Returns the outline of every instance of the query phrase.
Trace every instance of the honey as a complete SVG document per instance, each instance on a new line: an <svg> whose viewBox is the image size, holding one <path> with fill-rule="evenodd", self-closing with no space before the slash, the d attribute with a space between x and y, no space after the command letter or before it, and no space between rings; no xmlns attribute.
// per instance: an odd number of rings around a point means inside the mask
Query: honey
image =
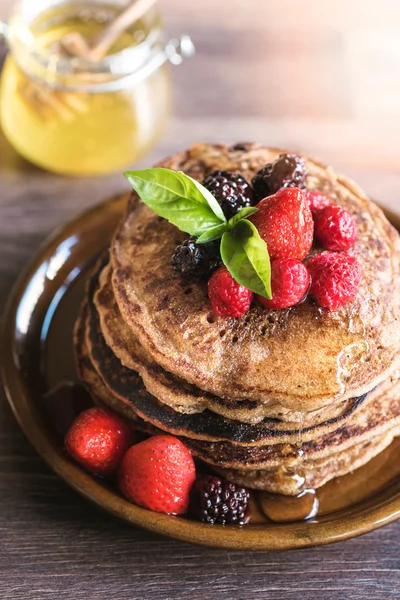
<svg viewBox="0 0 400 600"><path fill-rule="evenodd" d="M87 40L93 39L117 13L118 7L114 4L78 4L68 3L58 5L37 15L28 25L17 10L8 26L8 40L11 50L3 70L0 93L0 111L2 128L9 141L22 156L40 167L59 173L78 176L103 174L125 168L149 150L162 132L168 116L170 100L170 80L161 42L161 30L158 14L154 10L122 34L102 62L94 63L61 55L58 42L68 33L78 32Z"/></svg>

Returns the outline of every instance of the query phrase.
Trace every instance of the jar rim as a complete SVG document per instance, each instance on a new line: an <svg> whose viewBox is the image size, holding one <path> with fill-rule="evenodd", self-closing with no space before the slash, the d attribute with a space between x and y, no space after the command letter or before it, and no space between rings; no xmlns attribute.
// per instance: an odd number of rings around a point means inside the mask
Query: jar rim
<svg viewBox="0 0 400 600"><path fill-rule="evenodd" d="M158 49L153 52L150 60L138 70L132 73L118 77L113 79L101 80L94 83L85 83L81 81L77 83L66 82L59 78L56 80L50 81L39 75L27 72L25 67L19 65L26 75L40 85L45 85L52 89L64 92L85 92L95 94L116 92L133 87L140 83L168 62L176 66L181 64L183 59L192 57L195 53L195 47L190 37L185 34L176 39L174 38L168 41L163 48Z"/></svg>

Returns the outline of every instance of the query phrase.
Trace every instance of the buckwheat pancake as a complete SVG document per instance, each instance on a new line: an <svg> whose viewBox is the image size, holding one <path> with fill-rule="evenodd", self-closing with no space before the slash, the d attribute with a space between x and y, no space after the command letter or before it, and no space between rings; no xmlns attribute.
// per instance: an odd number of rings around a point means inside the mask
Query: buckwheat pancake
<svg viewBox="0 0 400 600"><path fill-rule="evenodd" d="M211 465L213 469L229 479L250 488L289 495L296 495L299 491L299 481L302 486L319 487L334 477L343 475L363 465L380 452L391 442L394 436L400 434L400 427L398 426L387 432L356 444L340 452L333 452L326 457L312 459L309 454L300 453L295 449L295 460L287 464L285 460L286 451L281 453L281 463L277 466L270 466L268 470L264 469L251 469L243 470L222 468L215 464L216 458L212 459ZM108 390L92 364L86 345L84 333L87 316L87 306L84 306L75 330L75 344L79 373L81 378L95 399L96 403L112 409L129 421L134 428L153 434L160 433L157 429L137 416L132 407L121 401ZM181 437L182 441L192 450L193 454L208 462L210 453L221 461L221 453L224 447L220 444L207 444L208 450L204 448L204 444L199 444L189 438Z"/></svg>
<svg viewBox="0 0 400 600"><path fill-rule="evenodd" d="M283 422L295 423L304 428L344 415L357 403L357 399L351 399L329 405L323 409L305 414L287 411L284 407L271 403L265 405L261 402L223 399L207 393L162 369L144 350L136 337L123 320L114 296L111 281L111 268L108 263L99 274L99 285L93 299L100 321L100 328L107 344L123 365L139 373L147 390L159 400L179 412L187 414L195 414L208 409L224 417L242 422L256 424L267 418L280 419L276 423L277 428L287 429ZM296 428L295 424L289 428Z"/></svg>
<svg viewBox="0 0 400 600"><path fill-rule="evenodd" d="M210 443L206 441L189 438L185 442L196 455L200 455L204 461L217 467L245 471L277 469L281 467L288 468L303 467L307 460L315 460L330 458L342 452L348 452L350 458L354 447L389 434L392 438L400 434L400 405L399 398L400 386L398 383L395 388L379 397L365 409L361 408L334 431L306 443L300 440L298 444L281 444L257 446L247 446L223 442Z"/></svg>
<svg viewBox="0 0 400 600"><path fill-rule="evenodd" d="M74 341L74 347L77 371L80 380L93 398L99 400L104 404L115 408L122 403L114 398L101 381L91 361L87 347L85 337L86 322L88 313L87 308L87 302L83 301L78 319L75 324L73 337ZM132 410L125 410L125 418L132 418ZM117 410L116 412L122 412Z"/></svg>
<svg viewBox="0 0 400 600"><path fill-rule="evenodd" d="M307 456L322 458L392 429L400 418L400 374L370 394L368 399L361 396L347 415L316 426L297 430L282 430L274 428L275 423L267 419L258 425L251 425L223 418L209 411L194 415L181 414L161 403L147 392L139 375L134 371L123 366L104 341L99 324L99 318L92 299L97 285L98 277L96 272L89 282L87 298L88 311L85 335L91 361L107 389L123 403L131 405L134 412L143 419L159 429L190 439L189 447L196 445L196 452L202 451L208 456L207 463L234 468L239 463L241 469L275 467L286 461L290 464L298 460L298 445L300 441Z"/></svg>
<svg viewBox="0 0 400 600"><path fill-rule="evenodd" d="M106 388L91 361L85 339L85 331L87 316L87 303L83 301L80 313L75 325L74 332L74 347L78 374L80 380L92 398L95 404L114 411L128 421L130 426L140 431L152 434L164 433L154 427L149 423L147 423L135 414L130 405L123 403L117 398L112 395L110 391Z"/></svg>
<svg viewBox="0 0 400 600"><path fill-rule="evenodd" d="M360 238L349 253L357 258L363 270L363 279L357 299L335 314L316 306L311 299L291 309L272 311L256 306L242 318L232 319L213 316L205 284L184 285L171 266L171 258L176 246L184 237L178 230L136 200L131 202L126 216L117 232L111 248L112 284L118 306L124 320L148 355L165 370L207 392L224 399L247 400L281 405L289 411L308 413L335 402L362 395L384 381L400 365L400 238L379 209L355 185L314 160L306 159L308 189L318 189L351 212L357 223ZM230 149L226 146L200 144L161 163L163 167L184 171L199 180L215 169L237 170L249 180L266 163L275 160L282 151L249 144L244 150Z"/></svg>
<svg viewBox="0 0 400 600"><path fill-rule="evenodd" d="M215 471L227 479L243 486L253 489L278 494L293 496L298 495L300 490L312 488L317 489L334 478L343 476L363 466L388 447L396 436L400 435L400 427L392 431L352 447L350 451L346 451L334 454L325 459L313 461L305 460L299 474L278 468L274 470L239 471L232 469L225 469L214 467Z"/></svg>
<svg viewBox="0 0 400 600"><path fill-rule="evenodd" d="M324 458L392 430L400 425L400 380L382 386L381 394L376 390L365 403L362 398L357 407L346 417L303 430L278 431L272 428L274 424L267 421L257 425L243 424L218 417L209 411L196 415L184 415L176 412L160 403L146 392L144 386L140 387L140 379L134 372L116 364L116 359L105 345L93 347L93 338L89 337L89 352L94 367L111 394L125 404L129 403L135 413L159 429L183 438L191 450L210 464L227 468L239 468L243 470L250 470L262 468L276 468L282 464L295 465L299 462L299 442L305 455L313 458ZM103 351L108 356L104 362L100 355ZM107 366L102 370L101 365Z"/></svg>

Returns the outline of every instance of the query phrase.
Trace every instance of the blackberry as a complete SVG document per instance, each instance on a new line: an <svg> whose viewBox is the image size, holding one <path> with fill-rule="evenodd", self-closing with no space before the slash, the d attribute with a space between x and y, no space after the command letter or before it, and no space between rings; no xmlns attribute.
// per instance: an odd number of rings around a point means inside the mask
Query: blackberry
<svg viewBox="0 0 400 600"><path fill-rule="evenodd" d="M229 524L245 525L250 520L249 501L250 495L246 489L226 480L209 475L196 480L191 492L191 510L193 515L203 522L211 524L220 524L224 525Z"/></svg>
<svg viewBox="0 0 400 600"><path fill-rule="evenodd" d="M231 152L232 151L238 151L247 152L249 151L256 146L256 144L252 142L239 142L230 147Z"/></svg>
<svg viewBox="0 0 400 600"><path fill-rule="evenodd" d="M213 195L216 198L228 220L245 207L253 206L253 192L251 187L244 177L239 174L226 171L214 171L204 179L203 184Z"/></svg>
<svg viewBox="0 0 400 600"><path fill-rule="evenodd" d="M196 237L190 237L177 247L172 258L172 264L175 270L181 274L186 279L194 281L199 281L207 279L211 276L212 272L223 264L220 254L220 241L218 240L205 244L196 244Z"/></svg>
<svg viewBox="0 0 400 600"><path fill-rule="evenodd" d="M304 159L299 156L290 154L282 154L272 163L267 164L253 177L252 184L257 201L274 194L282 188L295 187L302 189L306 189L306 178L307 174Z"/></svg>

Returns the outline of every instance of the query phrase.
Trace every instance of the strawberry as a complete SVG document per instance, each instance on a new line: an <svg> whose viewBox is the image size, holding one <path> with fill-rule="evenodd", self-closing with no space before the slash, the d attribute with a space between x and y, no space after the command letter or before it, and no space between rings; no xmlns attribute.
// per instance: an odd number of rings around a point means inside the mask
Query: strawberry
<svg viewBox="0 0 400 600"><path fill-rule="evenodd" d="M236 318L241 316L247 312L250 308L251 302L253 298L253 293L249 290L235 281L225 267L220 267L211 277L208 282L208 293L213 310L217 315Z"/></svg>
<svg viewBox="0 0 400 600"><path fill-rule="evenodd" d="M257 206L258 212L249 218L257 228L261 237L267 244L271 260L294 258L301 260L306 257L311 248L313 242L314 226L312 215L305 193L297 188L285 188L259 202Z"/></svg>
<svg viewBox="0 0 400 600"><path fill-rule="evenodd" d="M181 514L187 511L189 503L189 492L195 480L196 475L194 462L190 452L180 440L170 435L159 435L150 438L134 446L127 451L121 465L119 473L119 485L122 492L131 502L157 512L172 514Z"/></svg>
<svg viewBox="0 0 400 600"><path fill-rule="evenodd" d="M111 475L119 466L126 451L134 441L134 436L125 422L117 416L102 408L94 407L88 409L80 414L67 432L65 439L66 450L79 464L89 471L95 474L105 476Z"/></svg>
<svg viewBox="0 0 400 600"><path fill-rule="evenodd" d="M305 265L296 259L281 259L271 263L271 275L272 299L269 300L261 296L257 296L260 303L265 307L269 309L281 309L293 306L301 302L305 296L310 286L310 275Z"/></svg>

